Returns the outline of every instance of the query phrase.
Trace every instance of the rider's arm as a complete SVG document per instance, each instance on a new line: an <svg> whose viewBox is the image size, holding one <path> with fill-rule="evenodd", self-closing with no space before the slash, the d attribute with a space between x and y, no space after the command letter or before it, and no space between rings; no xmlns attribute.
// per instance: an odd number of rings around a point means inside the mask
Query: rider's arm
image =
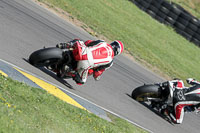
<svg viewBox="0 0 200 133"><path fill-rule="evenodd" d="M82 41L79 39L74 39L74 40L64 43L60 43L56 45L57 48L64 49L72 48L75 42L78 41Z"/></svg>
<svg viewBox="0 0 200 133"><path fill-rule="evenodd" d="M85 45L88 47L94 46L99 44L100 43L105 41L101 40L97 40L93 41L94 40L89 40L85 42Z"/></svg>
<svg viewBox="0 0 200 133"><path fill-rule="evenodd" d="M193 85L195 85L200 84L200 82L199 82L196 80L192 78L189 78L186 80L188 84Z"/></svg>

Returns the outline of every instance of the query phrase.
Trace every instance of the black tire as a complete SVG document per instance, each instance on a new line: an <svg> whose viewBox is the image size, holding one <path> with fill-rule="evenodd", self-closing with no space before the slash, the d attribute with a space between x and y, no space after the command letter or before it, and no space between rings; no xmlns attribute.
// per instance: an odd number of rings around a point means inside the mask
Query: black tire
<svg viewBox="0 0 200 133"><path fill-rule="evenodd" d="M183 18L183 19L188 21L192 19L192 16L189 14L182 12L179 17Z"/></svg>
<svg viewBox="0 0 200 133"><path fill-rule="evenodd" d="M180 15L182 11L179 7L176 6L178 5L173 4L171 9L171 13L172 12L177 15Z"/></svg>
<svg viewBox="0 0 200 133"><path fill-rule="evenodd" d="M145 8L141 5L139 0L135 0L131 1L139 8L142 9Z"/></svg>
<svg viewBox="0 0 200 133"><path fill-rule="evenodd" d="M199 27L196 32L196 33L200 34L200 27Z"/></svg>
<svg viewBox="0 0 200 133"><path fill-rule="evenodd" d="M173 19L173 20L177 20L178 16L179 15L174 14L176 13L170 12L166 15L169 17Z"/></svg>
<svg viewBox="0 0 200 133"><path fill-rule="evenodd" d="M158 9L159 8L154 7L156 6L150 5L148 9L149 10L150 10L155 13L157 13Z"/></svg>
<svg viewBox="0 0 200 133"><path fill-rule="evenodd" d="M156 14L151 10L147 9L146 11L151 17L155 18Z"/></svg>
<svg viewBox="0 0 200 133"><path fill-rule="evenodd" d="M162 18L159 16L155 16L155 19L159 21L161 23L165 22L164 21L164 18Z"/></svg>
<svg viewBox="0 0 200 133"><path fill-rule="evenodd" d="M200 34L196 33L195 33L193 37L200 41Z"/></svg>
<svg viewBox="0 0 200 133"><path fill-rule="evenodd" d="M182 31L181 35L185 38L190 41L192 39L192 35L189 34L183 31Z"/></svg>
<svg viewBox="0 0 200 133"><path fill-rule="evenodd" d="M155 6L158 10L159 9L161 5L162 1L158 0L153 0L151 3L151 5Z"/></svg>
<svg viewBox="0 0 200 133"><path fill-rule="evenodd" d="M186 27L185 30L185 32L191 36L193 36L195 33L195 31L194 31L188 27Z"/></svg>
<svg viewBox="0 0 200 133"><path fill-rule="evenodd" d="M190 22L198 27L199 25L200 27L200 20L196 18L192 18L190 21Z"/></svg>
<svg viewBox="0 0 200 133"><path fill-rule="evenodd" d="M189 27L193 32L194 30L194 32L198 30L198 27L194 24L190 22L188 25L188 29Z"/></svg>
<svg viewBox="0 0 200 133"><path fill-rule="evenodd" d="M168 1L163 1L161 5L168 9L169 11L172 7L172 6Z"/></svg>
<svg viewBox="0 0 200 133"><path fill-rule="evenodd" d="M159 10L161 10L159 11L166 15L170 12L170 10L163 6L161 6Z"/></svg>
<svg viewBox="0 0 200 133"><path fill-rule="evenodd" d="M32 53L29 57L29 62L33 65L39 67L51 65L57 63L61 58L62 60L62 55L63 51L62 50L58 48L53 47L51 48L46 48L38 50Z"/></svg>
<svg viewBox="0 0 200 133"><path fill-rule="evenodd" d="M164 19L166 18L166 14L161 11L158 11L156 15Z"/></svg>
<svg viewBox="0 0 200 133"><path fill-rule="evenodd" d="M148 3L151 3L153 1L151 0L142 0Z"/></svg>
<svg viewBox="0 0 200 133"><path fill-rule="evenodd" d="M192 42L198 46L200 46L200 41L195 38L192 38L191 41Z"/></svg>
<svg viewBox="0 0 200 133"><path fill-rule="evenodd" d="M147 99L147 97L154 98L159 98L161 94L160 86L158 85L142 85L144 86L137 87L137 88L133 90L132 94L132 98L136 100L141 102L145 102Z"/></svg>
<svg viewBox="0 0 200 133"><path fill-rule="evenodd" d="M189 21L183 18L179 17L177 20L177 22L178 22L185 26L186 27L188 25Z"/></svg>
<svg viewBox="0 0 200 133"><path fill-rule="evenodd" d="M169 23L170 25L174 25L175 21L176 22L173 18L169 17L166 17L165 21Z"/></svg>
<svg viewBox="0 0 200 133"><path fill-rule="evenodd" d="M145 1L141 0L139 3L143 8L147 9L150 5L151 4Z"/></svg>
<svg viewBox="0 0 200 133"><path fill-rule="evenodd" d="M174 24L175 28L176 28L180 30L184 31L185 27L184 25L178 22L177 22Z"/></svg>

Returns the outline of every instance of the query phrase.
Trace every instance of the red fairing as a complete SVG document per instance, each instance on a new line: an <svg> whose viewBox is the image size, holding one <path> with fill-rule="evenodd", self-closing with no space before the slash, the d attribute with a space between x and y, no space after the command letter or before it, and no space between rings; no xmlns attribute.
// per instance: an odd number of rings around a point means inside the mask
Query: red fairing
<svg viewBox="0 0 200 133"><path fill-rule="evenodd" d="M76 61L82 60L82 54L81 56L82 50L82 49L80 45L82 45L77 41L74 45L74 47L73 54Z"/></svg>
<svg viewBox="0 0 200 133"><path fill-rule="evenodd" d="M94 71L94 76L93 74L94 78L96 78L101 75L102 75L102 73L106 70L104 69L98 71Z"/></svg>
<svg viewBox="0 0 200 133"><path fill-rule="evenodd" d="M177 83L177 87L182 88L184 87L183 82L178 81Z"/></svg>

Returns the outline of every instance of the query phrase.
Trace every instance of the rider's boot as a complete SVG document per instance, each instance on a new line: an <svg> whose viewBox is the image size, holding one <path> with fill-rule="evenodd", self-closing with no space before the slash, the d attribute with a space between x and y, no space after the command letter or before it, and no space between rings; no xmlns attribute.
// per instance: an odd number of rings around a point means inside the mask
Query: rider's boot
<svg viewBox="0 0 200 133"><path fill-rule="evenodd" d="M78 72L74 72L73 80L79 85L85 84L84 83L81 78Z"/></svg>
<svg viewBox="0 0 200 133"><path fill-rule="evenodd" d="M167 117L169 120L170 118L170 121L174 122L172 123L177 123L175 116L175 111L174 113L173 107L168 106L168 107L162 110L161 113Z"/></svg>
<svg viewBox="0 0 200 133"><path fill-rule="evenodd" d="M70 72L72 70L68 65L64 64L62 68L58 71L56 72L58 77L64 78L68 72Z"/></svg>

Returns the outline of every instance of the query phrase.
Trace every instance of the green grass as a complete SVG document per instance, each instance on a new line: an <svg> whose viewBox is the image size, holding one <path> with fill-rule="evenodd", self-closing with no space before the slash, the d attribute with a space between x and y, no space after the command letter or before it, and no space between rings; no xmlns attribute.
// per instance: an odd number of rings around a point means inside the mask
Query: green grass
<svg viewBox="0 0 200 133"><path fill-rule="evenodd" d="M109 115L113 122L109 122L96 116L93 114L75 107L66 103L59 99L49 94L45 91L41 89L37 88L33 88L23 83L20 83L9 78L6 78L0 75L0 133L41 133L45 132L66 133L114 133L112 132L119 133L141 133L145 132L145 131L134 126L126 121L111 115Z"/></svg>
<svg viewBox="0 0 200 133"><path fill-rule="evenodd" d="M140 62L145 64L152 69L156 68L165 74L172 78L178 78L185 79L189 77L200 79L199 69L200 63L200 48L191 43L178 34L171 28L161 24L142 11L131 2L127 0L68 0L39 0L39 1L52 4L50 6L55 6L60 8L68 12L87 25L96 32L105 36L110 40L120 39L125 45L125 49L129 51L131 55L135 57Z"/></svg>

